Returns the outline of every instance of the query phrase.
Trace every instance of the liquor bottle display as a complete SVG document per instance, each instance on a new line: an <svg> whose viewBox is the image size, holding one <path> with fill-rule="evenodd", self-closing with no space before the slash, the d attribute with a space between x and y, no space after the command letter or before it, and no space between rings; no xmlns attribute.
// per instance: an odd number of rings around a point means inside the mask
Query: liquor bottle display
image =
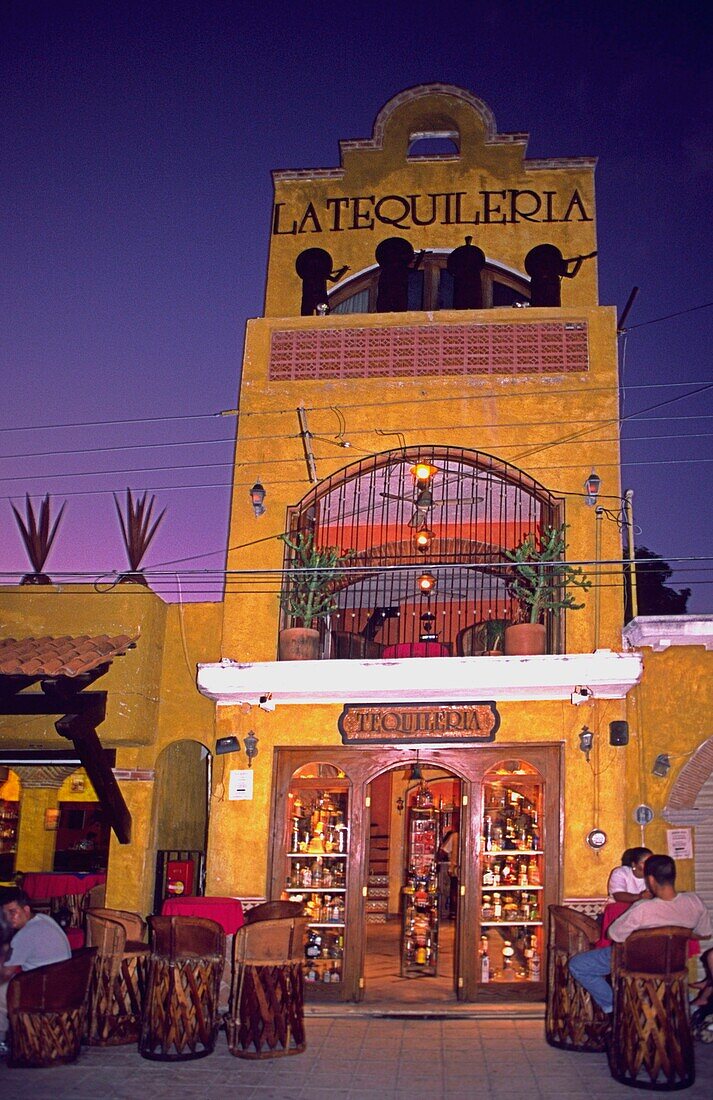
<svg viewBox="0 0 713 1100"><path fill-rule="evenodd" d="M438 953L438 878L436 856L439 840L439 815L433 804L431 792L424 782L415 796L415 804L410 808L407 837L407 881L402 891L401 977L433 976L437 975Z"/></svg>
<svg viewBox="0 0 713 1100"><path fill-rule="evenodd" d="M484 781L482 831L479 856L480 890L480 941L478 953L480 982L524 983L542 981L541 964L544 948L543 936L544 846L542 827L544 807L542 779L536 769L521 761L506 761L487 772Z"/></svg>
<svg viewBox="0 0 713 1100"><path fill-rule="evenodd" d="M305 951L304 978L309 987L339 985L343 979L343 962L346 927L345 912L349 850L348 801L348 782L338 776L330 780L325 777L300 775L294 777L290 790L291 814L288 827L284 897L303 902L305 914L310 920Z"/></svg>
<svg viewBox="0 0 713 1100"><path fill-rule="evenodd" d="M17 845L17 834L19 818L19 802L0 799L0 879L10 879L15 869L15 857Z"/></svg>

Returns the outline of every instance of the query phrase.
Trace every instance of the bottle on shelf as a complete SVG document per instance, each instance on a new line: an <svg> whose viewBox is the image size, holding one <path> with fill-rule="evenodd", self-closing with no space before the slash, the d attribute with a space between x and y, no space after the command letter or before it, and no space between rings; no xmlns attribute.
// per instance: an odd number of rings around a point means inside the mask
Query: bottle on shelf
<svg viewBox="0 0 713 1100"><path fill-rule="evenodd" d="M527 866L527 875L529 884L535 886L541 884L540 872L536 858L533 855L529 860Z"/></svg>
<svg viewBox="0 0 713 1100"><path fill-rule="evenodd" d="M481 936L480 959L480 981L486 983L490 981L490 962L487 936Z"/></svg>
<svg viewBox="0 0 713 1100"><path fill-rule="evenodd" d="M536 946L532 949L532 953L528 960L528 972L529 978L533 981L539 981L541 976L541 969L540 956Z"/></svg>

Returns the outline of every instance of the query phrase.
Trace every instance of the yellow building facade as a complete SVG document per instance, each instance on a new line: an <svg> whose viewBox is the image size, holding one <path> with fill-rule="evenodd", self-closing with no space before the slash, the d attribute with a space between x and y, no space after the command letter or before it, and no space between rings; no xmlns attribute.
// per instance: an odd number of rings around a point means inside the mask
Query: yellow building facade
<svg viewBox="0 0 713 1100"><path fill-rule="evenodd" d="M345 999L369 998L369 948L379 924L398 926L398 967L419 969L406 925L412 867L420 820L437 845L452 828L459 836L453 897L434 904L452 996L474 1001L500 989L542 996L545 905L567 899L585 908L606 897L606 878L625 847L642 842L665 851L670 828L700 828L694 804L710 773L710 623L694 638L678 624L662 624L655 638L625 624L621 528L608 517L621 509L616 312L598 301L593 159L527 159L527 134L500 134L488 105L461 88L429 85L406 90L381 108L370 138L341 142L339 167L276 172L264 316L248 322L241 379L225 597L221 604L167 606L141 585L120 585L102 597L81 587L1 590L3 633L13 637L121 632L137 641L106 673L107 717L98 730L104 747L114 749L117 780L133 819L130 844L110 843L107 904L148 913L155 904L159 853L202 853L206 894L302 899L314 920L308 980ZM572 591L581 608L545 610L546 654L510 653L503 630L527 616L511 590L512 554L523 539L563 527L567 563L585 569L592 587ZM280 596L287 575L301 564L280 536L342 551L342 568L327 577L328 611L319 621L316 660L277 660L280 629L302 625ZM48 869L47 792L27 798L22 870ZM0 718L3 748L51 751L61 744L51 721ZM680 879L692 886L695 861L683 858ZM658 755L670 757L665 776L651 775ZM493 976L484 983L481 958L491 952ZM643 828L634 818L642 804L654 814ZM254 735L258 754L247 758L244 738ZM695 694L695 718L680 721ZM594 471L600 485L584 489Z"/></svg>

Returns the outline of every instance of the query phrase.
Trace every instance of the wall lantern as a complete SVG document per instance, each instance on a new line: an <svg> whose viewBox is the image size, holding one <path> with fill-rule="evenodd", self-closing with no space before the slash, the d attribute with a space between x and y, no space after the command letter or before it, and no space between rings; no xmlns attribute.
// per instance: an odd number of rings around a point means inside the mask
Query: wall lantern
<svg viewBox="0 0 713 1100"><path fill-rule="evenodd" d="M668 775L671 767L671 762L669 754L661 753L655 759L652 769L652 774L657 777L664 778Z"/></svg>
<svg viewBox="0 0 713 1100"><path fill-rule="evenodd" d="M579 734L579 748L585 755L587 762L589 762L590 756L593 746L594 735L585 724Z"/></svg>
<svg viewBox="0 0 713 1100"><path fill-rule="evenodd" d="M266 495L266 490L258 479L249 491L250 500L256 517L263 515L266 510L264 503Z"/></svg>
<svg viewBox="0 0 713 1100"><path fill-rule="evenodd" d="M417 584L420 591L424 594L429 595L436 587L436 579L431 573L423 573L418 577Z"/></svg>
<svg viewBox="0 0 713 1100"><path fill-rule="evenodd" d="M416 549L421 553L428 551L434 538L434 532L424 525L416 531L413 541Z"/></svg>
<svg viewBox="0 0 713 1100"><path fill-rule="evenodd" d="M396 800L396 809L399 814L403 813L405 807L405 803L403 797L398 797Z"/></svg>
<svg viewBox="0 0 713 1100"><path fill-rule="evenodd" d="M601 479L593 469L589 476L584 483L585 497L585 504L592 506L596 504L599 494L601 486Z"/></svg>
<svg viewBox="0 0 713 1100"><path fill-rule="evenodd" d="M244 740L245 751L248 758L248 766L252 768L252 761L258 754L258 739L253 731L249 731Z"/></svg>
<svg viewBox="0 0 713 1100"><path fill-rule="evenodd" d="M438 641L438 636L435 632L435 614L429 609L420 615L421 630L420 635L420 641Z"/></svg>

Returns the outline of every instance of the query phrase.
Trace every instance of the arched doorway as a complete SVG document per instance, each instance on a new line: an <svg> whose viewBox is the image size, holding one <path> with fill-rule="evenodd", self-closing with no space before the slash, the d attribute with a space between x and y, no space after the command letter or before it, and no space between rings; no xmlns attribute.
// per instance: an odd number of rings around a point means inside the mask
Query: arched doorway
<svg viewBox="0 0 713 1100"><path fill-rule="evenodd" d="M195 740L185 739L171 744L162 751L157 760L154 802L154 846L156 854L156 872L154 898L154 911L159 913L164 899L169 896L204 893L206 856L208 831L212 756L206 746Z"/></svg>
<svg viewBox="0 0 713 1100"><path fill-rule="evenodd" d="M373 1005L454 1002L457 998L456 958L462 780L449 769L433 766L411 753L405 768L403 762L376 776L368 786L369 826L364 973L364 1000Z"/></svg>

